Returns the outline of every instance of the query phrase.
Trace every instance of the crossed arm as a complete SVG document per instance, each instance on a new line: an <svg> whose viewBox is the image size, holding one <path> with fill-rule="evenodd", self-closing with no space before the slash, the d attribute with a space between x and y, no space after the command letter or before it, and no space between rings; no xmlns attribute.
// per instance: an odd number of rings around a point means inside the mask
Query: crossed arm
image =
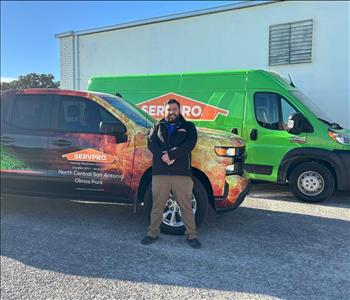
<svg viewBox="0 0 350 300"><path fill-rule="evenodd" d="M156 125L153 126L149 134L148 143L148 147L154 156L159 157L167 164L170 165L174 163L176 159L180 159L181 157L185 157L192 151L196 144L198 138L196 128L192 123L188 130L188 135L186 141L179 146L180 147L175 147L169 150L163 149L158 143L156 137L157 133L156 132Z"/></svg>
<svg viewBox="0 0 350 300"><path fill-rule="evenodd" d="M195 127L192 123L191 125L188 129L187 138L179 147L175 147L171 149L168 151L168 155L170 160L174 160L178 159L182 157L186 157L194 148L197 142L198 136L197 137L197 132Z"/></svg>
<svg viewBox="0 0 350 300"><path fill-rule="evenodd" d="M157 133L156 132L156 125L154 125L151 130L148 137L148 147L151 152L152 152L153 156L158 157L162 157L160 158L164 161L163 162L169 165L173 164L176 161L174 160L170 160L166 150L161 147L158 143L156 137Z"/></svg>

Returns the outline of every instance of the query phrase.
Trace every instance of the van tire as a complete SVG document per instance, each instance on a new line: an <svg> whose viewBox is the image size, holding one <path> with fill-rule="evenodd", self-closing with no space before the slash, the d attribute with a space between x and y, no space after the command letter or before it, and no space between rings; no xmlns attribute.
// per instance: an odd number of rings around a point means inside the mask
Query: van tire
<svg viewBox="0 0 350 300"><path fill-rule="evenodd" d="M192 176L193 184L194 182L193 189L193 193L195 200L196 206L195 217L196 227L198 228L201 224L205 218L208 212L208 204L209 202L207 193L202 183L196 178ZM163 233L173 235L182 235L185 233L186 229L184 225L178 226L171 226L164 221L160 224L160 229ZM145 214L150 222L150 218L152 207L153 202L152 197L151 182L146 189L144 196L144 208Z"/></svg>
<svg viewBox="0 0 350 300"><path fill-rule="evenodd" d="M293 193L297 198L305 202L313 203L317 203L322 201L328 198L333 194L335 187L335 182L334 178L332 174L328 168L318 163L312 162L306 162L308 163L303 163L294 168L290 176L290 186Z"/></svg>

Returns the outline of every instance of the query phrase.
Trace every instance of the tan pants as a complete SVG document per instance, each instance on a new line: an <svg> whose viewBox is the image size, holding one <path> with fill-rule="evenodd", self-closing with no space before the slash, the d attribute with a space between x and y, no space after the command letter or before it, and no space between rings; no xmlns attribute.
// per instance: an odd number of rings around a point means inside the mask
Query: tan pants
<svg viewBox="0 0 350 300"><path fill-rule="evenodd" d="M170 191L172 191L181 210L182 220L186 228L186 234L188 239L192 239L197 237L195 219L192 209L191 199L192 199L193 182L191 176L159 175L152 176L152 183L153 205L151 215L151 223L148 229L147 236L156 237L161 233L159 228L163 220L163 212L169 198Z"/></svg>

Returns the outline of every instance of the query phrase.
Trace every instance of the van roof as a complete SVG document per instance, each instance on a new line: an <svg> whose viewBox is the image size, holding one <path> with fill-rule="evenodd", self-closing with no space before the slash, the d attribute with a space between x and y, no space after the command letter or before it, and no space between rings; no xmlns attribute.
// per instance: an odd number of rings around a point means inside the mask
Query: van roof
<svg viewBox="0 0 350 300"><path fill-rule="evenodd" d="M150 79L162 79L162 78L171 80L198 76L199 77L221 76L230 75L242 78L236 83L236 87L260 88L267 85L271 86L271 84L279 86L289 90L293 88L288 80L284 79L281 75L274 71L259 69L252 69L250 70L222 70L202 72L174 73L143 74L121 75L115 75L95 76L90 78L88 85L88 89L95 90L96 88L95 84L100 86L96 89L101 91L101 84L103 84L102 90L105 92L115 93L115 80L126 80L133 79L137 80ZM169 86L173 87L175 83L173 82L168 82L166 86L169 88ZM130 90L130 85L125 85L125 82L122 87L127 90ZM140 85L141 81L136 84ZM221 83L225 86L225 82ZM221 88L225 89L225 87L221 86ZM150 88L149 84L147 84Z"/></svg>
<svg viewBox="0 0 350 300"><path fill-rule="evenodd" d="M89 79L91 80L98 79L104 79L117 77L120 78L126 77L124 78L135 77L161 77L179 75L183 76L183 75L187 76L188 75L207 75L212 74L210 75L229 74L243 74L247 75L248 73L259 72L265 73L270 71L259 69L255 69L257 70L220 70L201 72L186 72L170 73L142 74L119 75L118 74L112 75L93 76Z"/></svg>

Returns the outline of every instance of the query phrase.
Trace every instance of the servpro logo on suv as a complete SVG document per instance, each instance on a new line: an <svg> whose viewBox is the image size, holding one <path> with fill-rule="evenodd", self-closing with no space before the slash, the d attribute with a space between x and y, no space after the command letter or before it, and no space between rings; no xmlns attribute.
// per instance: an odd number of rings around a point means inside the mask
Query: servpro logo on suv
<svg viewBox="0 0 350 300"><path fill-rule="evenodd" d="M193 99L189 98L173 93L167 93L169 94L162 95L137 104L137 106L143 110L155 119L160 120L164 115L164 104L167 100L171 99L175 99L181 103L181 112L184 117L188 120L212 121L216 121L215 120L219 114L226 116L230 113L226 110L210 105L203 103Z"/></svg>
<svg viewBox="0 0 350 300"><path fill-rule="evenodd" d="M72 161L95 162L100 163L113 163L116 159L112 156L107 154L100 151L95 150L91 148L87 149L86 149L62 155L63 158L67 158L67 160Z"/></svg>

